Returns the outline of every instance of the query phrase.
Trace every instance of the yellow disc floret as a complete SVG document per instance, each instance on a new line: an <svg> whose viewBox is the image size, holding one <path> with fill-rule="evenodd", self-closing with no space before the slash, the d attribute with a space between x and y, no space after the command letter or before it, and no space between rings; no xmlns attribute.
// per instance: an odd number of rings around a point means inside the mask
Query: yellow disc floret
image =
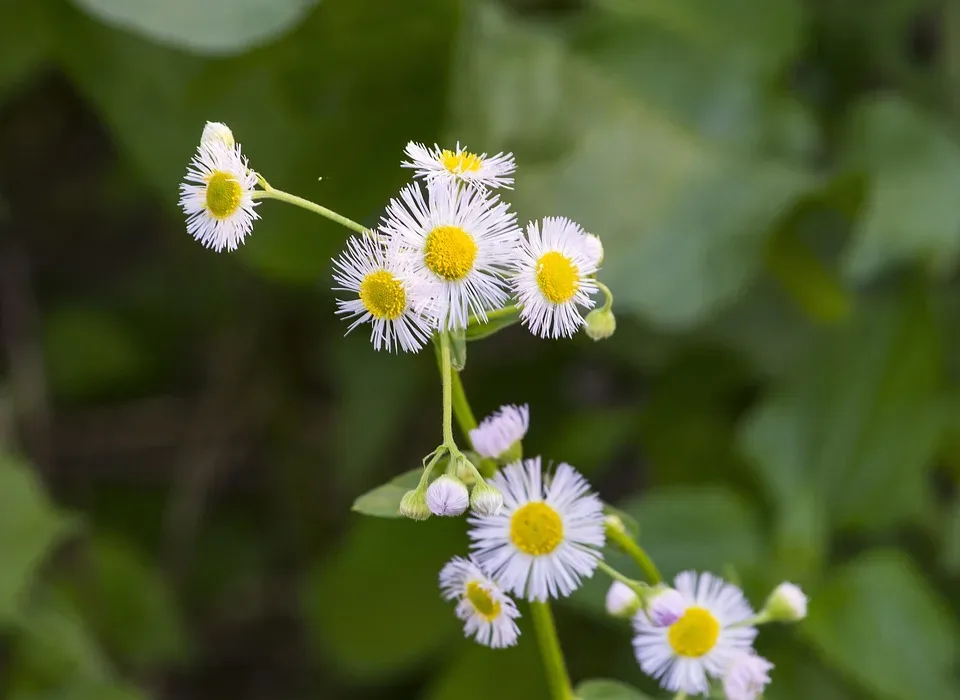
<svg viewBox="0 0 960 700"><path fill-rule="evenodd" d="M456 226L439 226L431 231L426 238L424 253L424 261L428 269L443 279L450 281L456 281L465 277L473 267L478 252L478 248L472 236L464 230Z"/></svg>
<svg viewBox="0 0 960 700"><path fill-rule="evenodd" d="M376 319L389 320L394 320L400 317L406 308L406 294L403 284L392 274L384 269L368 273L362 280L359 290L359 297L364 306Z"/></svg>
<svg viewBox="0 0 960 700"><path fill-rule="evenodd" d="M475 581L472 581L467 584L466 596L473 606L476 612L488 621L492 621L498 617L501 611L501 605L491 597L490 593L479 583Z"/></svg>
<svg viewBox="0 0 960 700"><path fill-rule="evenodd" d="M217 170L207 179L206 194L206 208L215 219L220 220L226 219L235 213L241 203L243 191L240 182L230 173Z"/></svg>
<svg viewBox="0 0 960 700"><path fill-rule="evenodd" d="M719 623L712 613L703 607L690 607L679 620L669 627L668 634L668 640L675 653L680 656L696 658L701 657L711 651L717 642L720 631Z"/></svg>
<svg viewBox="0 0 960 700"><path fill-rule="evenodd" d="M536 278L537 284L541 292L546 299L555 304L561 304L571 301L579 288L579 269L568 257L557 251L549 251L541 256L537 261Z"/></svg>
<svg viewBox="0 0 960 700"><path fill-rule="evenodd" d="M510 526L510 538L512 542L520 551L530 555L539 556L549 554L555 550L563 540L564 530L562 521L556 510L544 502L531 502L517 509L511 517Z"/></svg>
<svg viewBox="0 0 960 700"><path fill-rule="evenodd" d="M474 172L480 169L482 162L481 158L474 153L466 152L455 152L448 150L443 150L440 155L440 162L450 172L458 175L467 172Z"/></svg>

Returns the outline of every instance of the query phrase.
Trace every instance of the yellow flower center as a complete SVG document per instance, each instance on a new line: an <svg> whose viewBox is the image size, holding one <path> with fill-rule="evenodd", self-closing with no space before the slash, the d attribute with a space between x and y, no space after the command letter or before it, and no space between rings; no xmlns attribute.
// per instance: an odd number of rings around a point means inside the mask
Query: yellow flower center
<svg viewBox="0 0 960 700"><path fill-rule="evenodd" d="M569 301L573 298L579 287L579 269L568 257L557 251L550 251L541 256L537 262L536 282L544 297L555 304L561 304Z"/></svg>
<svg viewBox="0 0 960 700"><path fill-rule="evenodd" d="M467 584L466 596L473 606L476 611L489 622L495 620L499 615L501 610L501 606L499 602L493 600L488 591L479 583L475 581L472 581Z"/></svg>
<svg viewBox="0 0 960 700"><path fill-rule="evenodd" d="M220 220L226 219L236 212L240 205L243 191L241 185L232 174L222 171L216 171L207 179L206 196L206 208L215 219Z"/></svg>
<svg viewBox="0 0 960 700"><path fill-rule="evenodd" d="M367 274L362 280L359 290L359 297L364 306L376 319L395 320L402 315L406 307L406 294L403 284L393 275L385 270L379 270Z"/></svg>
<svg viewBox="0 0 960 700"><path fill-rule="evenodd" d="M466 276L472 268L478 252L478 248L472 236L461 228L454 226L439 226L431 231L426 238L424 260L427 267L438 276L449 281L459 280Z"/></svg>
<svg viewBox="0 0 960 700"><path fill-rule="evenodd" d="M443 150L440 156L440 162L450 172L458 175L463 173L476 171L480 169L482 162L480 157L473 153L464 151L456 153L449 150Z"/></svg>
<svg viewBox="0 0 960 700"><path fill-rule="evenodd" d="M510 526L510 537L513 544L521 551L527 554L537 556L549 554L556 549L561 542L564 534L563 522L555 509L543 502L531 502L517 509L512 516Z"/></svg>
<svg viewBox="0 0 960 700"><path fill-rule="evenodd" d="M668 639L671 646L677 655L687 657L700 657L711 651L718 639L720 631L720 625L716 618L707 610L701 607L691 607L686 610L685 614L670 627L668 633Z"/></svg>

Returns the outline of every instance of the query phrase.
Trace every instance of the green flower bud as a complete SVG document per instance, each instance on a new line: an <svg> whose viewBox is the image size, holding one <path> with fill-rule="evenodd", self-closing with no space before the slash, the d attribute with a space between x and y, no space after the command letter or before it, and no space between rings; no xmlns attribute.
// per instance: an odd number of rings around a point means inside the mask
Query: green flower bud
<svg viewBox="0 0 960 700"><path fill-rule="evenodd" d="M616 319L611 309L607 308L600 308L592 311L586 316L584 330L589 337L596 341L608 338L613 335L616 329Z"/></svg>
<svg viewBox="0 0 960 700"><path fill-rule="evenodd" d="M400 504L399 509L400 514L413 520L422 521L430 517L431 513L426 501L426 496L424 491L419 489L415 489L407 492L403 497Z"/></svg>

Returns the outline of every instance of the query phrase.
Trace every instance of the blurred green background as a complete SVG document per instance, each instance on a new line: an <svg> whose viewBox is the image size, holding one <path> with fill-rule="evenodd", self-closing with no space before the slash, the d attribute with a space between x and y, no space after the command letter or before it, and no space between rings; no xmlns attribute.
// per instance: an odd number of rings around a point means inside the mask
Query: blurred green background
<svg viewBox="0 0 960 700"><path fill-rule="evenodd" d="M758 649L777 664L768 700L929 700L960 697L960 287L954 270L960 247L960 4L919 0L366 0L0 0L0 696L14 700L413 698L428 700L526 699L547 697L532 633L514 650L494 652L469 643L435 585L443 561L467 550L463 522L376 520L349 512L355 497L416 464L439 441L439 386L432 353L399 357L373 353L362 330L344 339L329 287L330 263L346 232L306 212L266 201L252 237L236 255L215 255L190 239L177 206L177 187L207 119L227 122L269 181L371 225L409 174L398 166L408 139L516 152L519 170L511 199L523 220L550 214L572 216L606 243L605 281L616 293L619 330L609 341L543 342L517 326L472 347L463 381L479 416L507 402L530 402L533 422L526 450L580 467L604 497L638 518L642 541L668 575L686 567L709 568L741 582L756 605L780 579L798 581L812 594L811 616L797 627L763 630ZM557 610L573 677L617 677L657 694L633 661L628 628L601 612L605 583L597 577Z"/></svg>

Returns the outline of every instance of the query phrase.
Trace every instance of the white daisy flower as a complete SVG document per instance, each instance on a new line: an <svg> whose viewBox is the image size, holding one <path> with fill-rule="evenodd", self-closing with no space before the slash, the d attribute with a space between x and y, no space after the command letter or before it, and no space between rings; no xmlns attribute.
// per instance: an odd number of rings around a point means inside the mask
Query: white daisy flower
<svg viewBox="0 0 960 700"><path fill-rule="evenodd" d="M337 285L333 290L355 293L357 298L337 301L337 313L352 320L348 333L361 324L369 322L371 326L371 342L376 350L385 349L390 352L398 348L408 352L416 352L429 340L431 333L426 315L427 309L421 294L422 286L410 272L407 257L399 253L396 245L386 243L374 235L350 236L340 257L334 260L334 279Z"/></svg>
<svg viewBox="0 0 960 700"><path fill-rule="evenodd" d="M427 199L418 183L412 183L401 191L399 199L391 200L381 227L385 234L400 241L405 249L411 251L412 271L431 285L436 305L436 327L440 329L465 328L471 313L486 321L486 312L503 306L509 296L501 276L512 258L521 233L507 204L469 188L462 191L453 183L434 183L427 186Z"/></svg>
<svg viewBox="0 0 960 700"><path fill-rule="evenodd" d="M519 441L525 436L529 427L529 406L505 405L487 417L475 428L470 431L469 436L475 451L484 457L495 459L506 453Z"/></svg>
<svg viewBox="0 0 960 700"><path fill-rule="evenodd" d="M467 509L469 502L469 493L467 487L457 478L448 474L443 474L432 482L428 488L426 494L427 505L432 513L439 516L459 516Z"/></svg>
<svg viewBox="0 0 960 700"><path fill-rule="evenodd" d="M207 122L203 130L201 137L201 144L221 142L230 148L235 147L235 139L231 130L226 124L218 122Z"/></svg>
<svg viewBox="0 0 960 700"><path fill-rule="evenodd" d="M569 464L560 464L552 476L543 477L540 457L536 457L506 466L490 480L504 494L504 507L499 514L482 518L470 517L472 548L480 565L508 591L532 601L568 596L580 585L581 579L593 576L605 541L602 502L589 491L588 482Z"/></svg>
<svg viewBox="0 0 960 700"><path fill-rule="evenodd" d="M637 659L643 670L661 682L661 686L672 692L684 692L692 696L709 693L708 677L720 678L741 653L750 651L757 632L754 627L742 624L754 615L740 589L708 573L699 575L689 570L678 575L675 580L675 589L686 600L683 615L669 626L658 626L642 611L633 619L636 635L633 642Z"/></svg>
<svg viewBox="0 0 960 700"><path fill-rule="evenodd" d="M445 600L458 600L456 611L457 617L465 622L464 632L466 636L473 636L478 643L494 648L513 647L519 635L519 629L514 620L520 616L514 601L502 591L496 583L484 575L475 560L455 557L440 571L440 586Z"/></svg>
<svg viewBox="0 0 960 700"><path fill-rule="evenodd" d="M764 658L752 652L739 654L727 669L722 679L724 693L727 700L756 700L761 697L766 686L770 681L769 671L773 669L774 665Z"/></svg>
<svg viewBox="0 0 960 700"><path fill-rule="evenodd" d="M790 582L785 582L778 585L770 595L760 615L768 620L777 621L795 622L805 618L807 614L808 599L800 587Z"/></svg>
<svg viewBox="0 0 960 700"><path fill-rule="evenodd" d="M428 182L464 182L483 190L489 188L510 188L514 181L511 176L515 169L515 162L512 153L498 153L492 157L484 153L479 155L462 149L458 141L455 150L443 149L436 145L431 149L422 144L410 141L406 146L405 153L411 160L403 162L403 167L415 169L415 177L421 177Z"/></svg>
<svg viewBox="0 0 960 700"><path fill-rule="evenodd" d="M605 599L605 608L608 614L615 617L621 617L628 618L633 616L640 608L641 602L635 591L625 584L619 581L614 581L608 590Z"/></svg>
<svg viewBox="0 0 960 700"><path fill-rule="evenodd" d="M511 278L511 285L517 298L522 322L535 334L545 338L572 337L584 322L580 308L589 309L595 305L590 296L599 290L592 276L597 271L597 260L582 228L571 220L561 217L544 217L542 227L535 221L528 224L527 235L518 248L515 260L515 271Z"/></svg>
<svg viewBox="0 0 960 700"><path fill-rule="evenodd" d="M254 208L259 204L251 198L257 183L256 174L248 168L247 160L241 154L239 145L230 146L217 138L210 138L202 141L188 168L185 180L180 186L180 205L187 217L187 231L203 245L219 252L225 249L231 251L236 250L245 237L252 231L253 223L259 217Z"/></svg>

